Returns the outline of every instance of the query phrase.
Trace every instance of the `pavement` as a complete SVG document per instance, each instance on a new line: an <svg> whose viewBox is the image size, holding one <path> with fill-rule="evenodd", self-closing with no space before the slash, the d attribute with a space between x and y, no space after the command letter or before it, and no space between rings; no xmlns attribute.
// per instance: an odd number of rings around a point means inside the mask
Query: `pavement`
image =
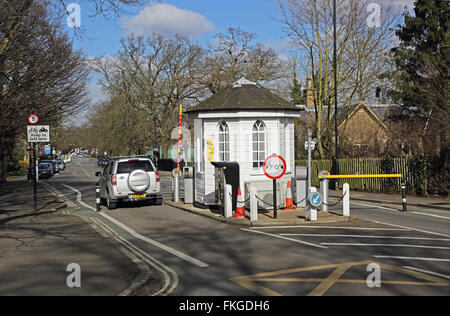
<svg viewBox="0 0 450 316"><path fill-rule="evenodd" d="M250 211L246 209L244 218L225 218L223 215L223 210L205 208L207 209L198 208L190 204L184 204L182 201L178 202L174 202L171 196L165 200L165 203L174 207L199 215L203 216L229 224L253 227L269 226L274 225L282 226L283 225L301 225L308 221L306 217L307 210L299 207L295 210L278 210L276 219L272 210L262 212L259 209L257 221L250 221ZM386 205L402 206L402 198L401 194L357 191L350 190L350 199L353 201L361 201ZM408 206L425 208L431 210L439 210L450 211L450 198L442 197L432 197L408 195L406 198ZM336 212L336 208L330 208L329 212L317 212L318 217L316 223L344 222L353 220L355 217L350 217L342 216L340 211ZM342 190L329 190L330 205L340 200L343 194ZM167 171L163 176L170 177ZM342 202L337 204L342 206ZM339 205L338 208L343 208Z"/></svg>
<svg viewBox="0 0 450 316"><path fill-rule="evenodd" d="M306 218L307 211L301 207L294 210L277 210L277 217L275 218L273 210L263 211L259 210L258 215L258 221L250 221L250 214L249 210L245 210L245 218L225 218L222 211L218 209L203 209L195 207L191 204L185 204L181 202L175 202L170 200L166 200L165 203L174 207L199 215L203 216L229 224L253 227L269 226L278 225L276 226L289 225L300 225L309 222ZM317 212L317 220L313 223L326 223L352 221L351 217L342 216L332 212Z"/></svg>
<svg viewBox="0 0 450 316"><path fill-rule="evenodd" d="M34 211L33 196L33 185L23 177L16 177L0 187L0 296L24 296L33 295L58 296L117 295L130 293L130 288L134 283L140 272L137 265L97 232L88 221L80 217L64 214L63 210L67 205L65 201L58 198L49 191L41 182L38 186L38 208ZM76 269L69 265L74 263L78 265L80 274L75 275ZM75 285L77 280L80 287L68 287Z"/></svg>

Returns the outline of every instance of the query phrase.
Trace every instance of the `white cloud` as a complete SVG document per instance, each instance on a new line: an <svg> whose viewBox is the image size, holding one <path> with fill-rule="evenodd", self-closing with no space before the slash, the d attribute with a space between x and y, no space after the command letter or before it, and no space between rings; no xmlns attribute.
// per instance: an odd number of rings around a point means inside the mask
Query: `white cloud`
<svg viewBox="0 0 450 316"><path fill-rule="evenodd" d="M122 25L127 35L135 34L136 35L149 35L155 32L170 37L176 34L181 34L190 37L200 37L208 32L213 32L216 30L213 24L207 20L204 16L195 12L180 9L174 6L167 4L156 3L146 7L135 16L130 19L126 18L122 21Z"/></svg>

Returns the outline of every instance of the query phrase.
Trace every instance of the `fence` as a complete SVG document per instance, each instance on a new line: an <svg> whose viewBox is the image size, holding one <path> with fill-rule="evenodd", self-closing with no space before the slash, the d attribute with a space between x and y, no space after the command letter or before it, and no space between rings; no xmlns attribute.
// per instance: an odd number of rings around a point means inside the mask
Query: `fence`
<svg viewBox="0 0 450 316"><path fill-rule="evenodd" d="M343 158L339 160L339 173L352 175L361 174L402 174L405 179L407 188L416 188L415 180L410 170L410 164L408 158ZM371 178L365 178L361 179L345 179L345 183L349 183L350 189L355 190L377 191L386 192L401 192L401 182L397 179ZM331 171L332 165L332 160L313 160L311 174L313 186L319 186L318 173L323 170ZM296 160L296 165L307 166L307 160ZM338 184L342 186L344 182L343 180Z"/></svg>

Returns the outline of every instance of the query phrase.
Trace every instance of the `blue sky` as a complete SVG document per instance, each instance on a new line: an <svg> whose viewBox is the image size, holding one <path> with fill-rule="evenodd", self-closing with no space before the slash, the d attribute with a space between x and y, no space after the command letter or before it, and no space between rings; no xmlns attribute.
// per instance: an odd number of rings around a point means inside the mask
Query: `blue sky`
<svg viewBox="0 0 450 316"><path fill-rule="evenodd" d="M278 0L169 0L157 2L160 10L138 7L125 7L126 12L118 18L113 17L106 19L100 15L92 17L93 9L87 1L80 0L81 18L81 25L84 30L84 36L80 38L74 38L75 47L84 51L86 55L91 56L113 55L120 47L119 40L132 32L147 30L154 27L156 31L170 35L174 30L187 30L187 36L203 45L210 41L217 32L226 32L227 27L239 27L245 31L255 33L257 37L255 42L260 42L268 45L281 47L284 40L284 35L281 30L281 24L271 19L278 16L277 6ZM151 25L152 18L159 25ZM175 16L173 10L180 15ZM205 28L203 32L199 32L201 28ZM177 21L176 17L181 17ZM67 27L70 33L71 29Z"/></svg>
<svg viewBox="0 0 450 316"><path fill-rule="evenodd" d="M120 17L116 17L112 13L108 19L101 15L94 15L95 12L89 0L66 0L65 4L78 3L81 11L81 25L84 35L80 37L74 36L74 31L65 24L68 31L73 37L75 48L80 49L89 57L112 56L120 49L120 40L130 34L147 35L154 31L169 37L177 33L182 33L205 47L217 33L225 33L228 27L240 28L245 31L257 34L254 43L262 43L275 49L278 54L289 55L291 49L282 30L283 25L275 20L281 16L278 7L278 0L173 0L149 1L152 5L138 7L126 6ZM89 94L93 104L105 99L105 95L97 81L100 76L93 74L89 88ZM414 0L390 0L390 2L403 7L407 4L410 9ZM372 0L375 2L388 0Z"/></svg>

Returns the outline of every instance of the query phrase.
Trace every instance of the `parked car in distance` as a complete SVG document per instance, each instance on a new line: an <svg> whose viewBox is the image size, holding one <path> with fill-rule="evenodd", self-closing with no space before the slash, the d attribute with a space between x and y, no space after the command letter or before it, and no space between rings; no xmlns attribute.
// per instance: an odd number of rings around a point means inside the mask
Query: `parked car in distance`
<svg viewBox="0 0 450 316"><path fill-rule="evenodd" d="M107 165L110 159L105 157L101 157L103 158L98 158L98 166L103 167Z"/></svg>
<svg viewBox="0 0 450 316"><path fill-rule="evenodd" d="M38 174L39 178L48 178L52 176L53 174L53 172L51 164L47 163L39 163L38 166ZM35 176L35 167L33 166L31 166L28 171L28 172L27 176L28 180L32 180Z"/></svg>
<svg viewBox="0 0 450 316"><path fill-rule="evenodd" d="M53 172L53 173L57 173L59 172L59 168L57 162L54 160L40 160L39 163L47 163L51 164Z"/></svg>
<svg viewBox="0 0 450 316"><path fill-rule="evenodd" d="M63 160L57 159L56 162L59 170L65 170L65 164Z"/></svg>
<svg viewBox="0 0 450 316"><path fill-rule="evenodd" d="M138 157L122 157L112 158L104 168L103 172L97 172L96 176L100 177L99 183L100 191L100 198L106 202L108 209L116 209L118 202L131 202L145 200L151 202L156 205L161 205L163 201L160 185L160 179L159 174L152 161L147 156L140 156Z"/></svg>
<svg viewBox="0 0 450 316"><path fill-rule="evenodd" d="M39 163L38 166L38 172L39 178L48 178L52 176L53 174L51 170L51 164L47 163Z"/></svg>

